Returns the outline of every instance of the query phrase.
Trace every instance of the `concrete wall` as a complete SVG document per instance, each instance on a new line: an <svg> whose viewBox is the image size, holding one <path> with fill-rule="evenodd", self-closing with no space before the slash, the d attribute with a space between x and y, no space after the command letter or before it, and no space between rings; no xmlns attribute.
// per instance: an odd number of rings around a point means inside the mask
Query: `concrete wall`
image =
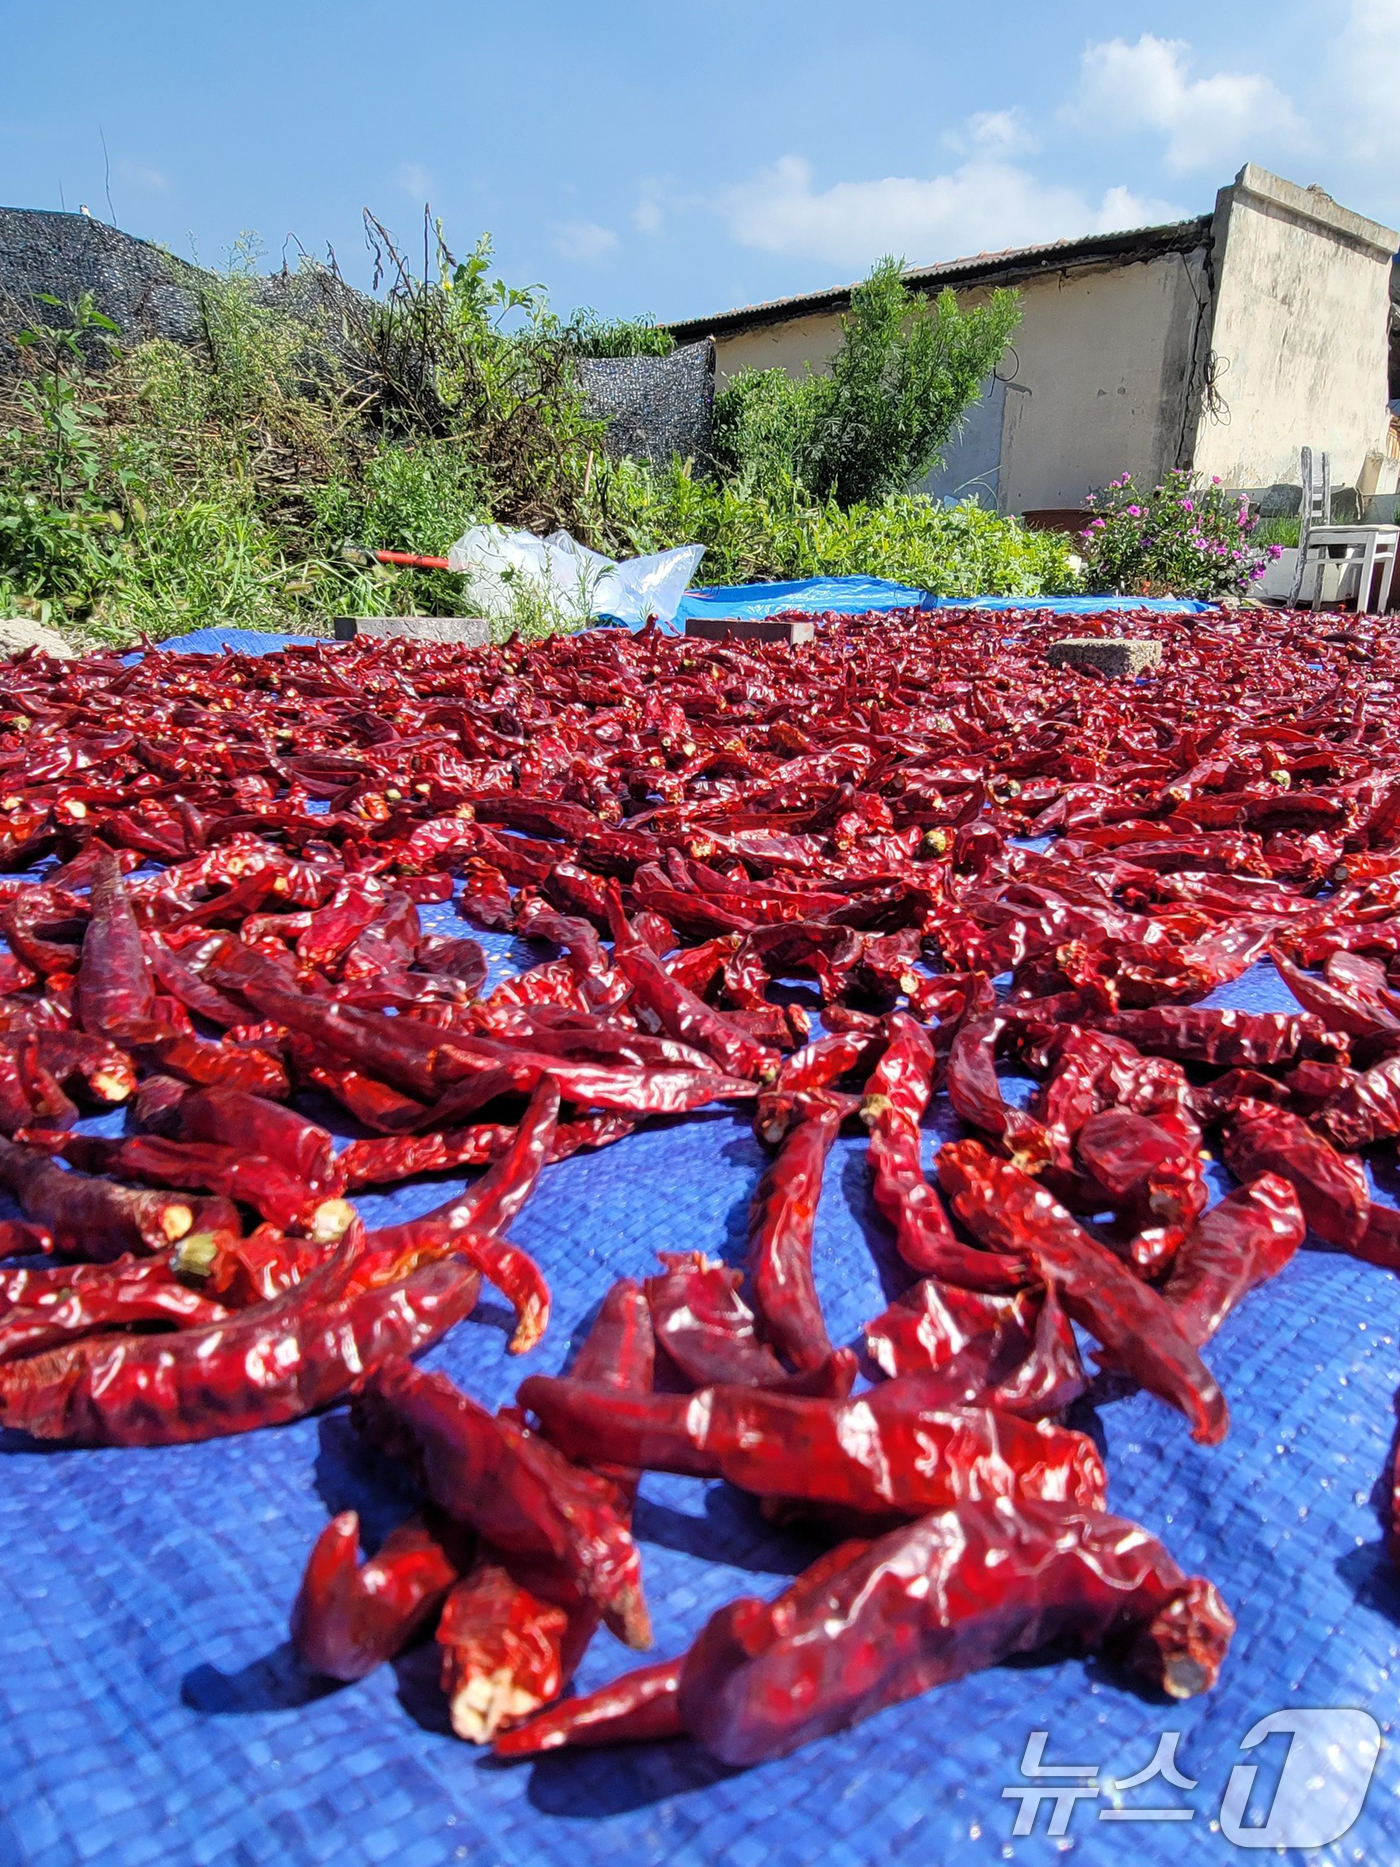
<svg viewBox="0 0 1400 1867"><path fill-rule="evenodd" d="M1001 509L1010 513L1078 507L1086 494L1126 471L1150 483L1176 463L1189 403L1187 379L1203 284L1203 251L1159 254L1149 259L1074 269L1032 280L1023 291L1023 322L1014 342L1020 363L1005 402L1001 454Z"/></svg>
<svg viewBox="0 0 1400 1867"><path fill-rule="evenodd" d="M1319 189L1299 187L1252 165L1244 166L1234 184L1220 191L1214 224L1216 289L1210 344L1218 405L1201 407L1191 464L1237 488L1298 483L1300 446L1307 444L1330 452L1333 487L1354 487L1368 454L1385 448L1390 273L1397 233L1340 207Z"/></svg>
<svg viewBox="0 0 1400 1867"><path fill-rule="evenodd" d="M963 434L950 444L946 465L923 484L936 497L970 496L1008 512L1077 507L1087 493L1124 471L1153 477L1176 463L1188 415L1187 373L1204 288L1202 250L1127 261L1101 261L1034 276L1020 284L1023 318L1009 355L983 400L970 411ZM839 313L821 311L717 338L720 383L742 369L780 366L797 376L807 364L822 369L840 340ZM959 289L960 301L970 306L986 300L990 287Z"/></svg>

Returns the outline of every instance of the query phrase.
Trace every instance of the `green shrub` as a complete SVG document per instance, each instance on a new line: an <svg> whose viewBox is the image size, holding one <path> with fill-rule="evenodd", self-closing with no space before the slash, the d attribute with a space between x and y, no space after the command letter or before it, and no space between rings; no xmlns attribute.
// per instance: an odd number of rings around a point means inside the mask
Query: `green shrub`
<svg viewBox="0 0 1400 1867"><path fill-rule="evenodd" d="M808 371L795 380L779 369L740 372L715 399L715 459L721 470L772 496L790 481L840 505L871 504L909 490L941 460L941 450L979 394L1020 319L1016 294L997 289L986 306L963 311L950 289L932 301L904 285L902 261L887 257L852 291L850 312L842 320L842 340L825 375Z"/></svg>
<svg viewBox="0 0 1400 1867"><path fill-rule="evenodd" d="M1250 541L1259 521L1250 515L1246 496L1227 493L1217 479L1205 484L1186 470L1174 470L1148 494L1127 474L1085 501L1094 512L1080 538L1084 556L1086 588L1125 594L1166 595L1203 600L1244 593L1282 549L1277 543L1259 548Z"/></svg>
<svg viewBox="0 0 1400 1867"><path fill-rule="evenodd" d="M586 308L574 313L565 333L568 346L578 356L588 358L623 358L637 356L665 357L675 352L675 341L669 331L648 318L601 318L591 310Z"/></svg>
<svg viewBox="0 0 1400 1867"><path fill-rule="evenodd" d="M791 487L770 498L730 483L695 480L679 464L662 474L634 462L623 462L604 477L599 488L609 551L642 554L696 541L707 547L699 576L707 583L789 580L821 575L870 575L907 583L935 594L955 596L1054 594L1075 588L1070 541L1062 534L1030 531L1016 519L1003 518L971 504L946 508L916 494L843 509L834 501L816 501Z"/></svg>

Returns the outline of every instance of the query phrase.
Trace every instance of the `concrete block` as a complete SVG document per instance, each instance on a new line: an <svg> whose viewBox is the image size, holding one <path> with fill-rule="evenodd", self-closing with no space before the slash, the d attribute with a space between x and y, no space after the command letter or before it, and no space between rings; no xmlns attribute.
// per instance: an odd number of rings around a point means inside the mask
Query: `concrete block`
<svg viewBox="0 0 1400 1867"><path fill-rule="evenodd" d="M816 630L810 620L800 619L792 620L701 617L686 619L685 635L713 641L722 641L727 637L738 640L799 644L811 641Z"/></svg>
<svg viewBox="0 0 1400 1867"><path fill-rule="evenodd" d="M349 641L361 636L414 640L470 647L484 647L490 644L490 623L484 618L433 617L429 616L389 616L385 617L338 617L333 621L336 640Z"/></svg>
<svg viewBox="0 0 1400 1867"><path fill-rule="evenodd" d="M0 658L16 655L29 648L37 648L40 653L60 659L74 658L77 652L56 631L28 618L11 616L0 618Z"/></svg>
<svg viewBox="0 0 1400 1867"><path fill-rule="evenodd" d="M1061 639L1049 645L1046 658L1052 666L1086 668L1094 668L1111 677L1134 677L1162 662L1162 645L1158 640L1137 638L1086 637Z"/></svg>

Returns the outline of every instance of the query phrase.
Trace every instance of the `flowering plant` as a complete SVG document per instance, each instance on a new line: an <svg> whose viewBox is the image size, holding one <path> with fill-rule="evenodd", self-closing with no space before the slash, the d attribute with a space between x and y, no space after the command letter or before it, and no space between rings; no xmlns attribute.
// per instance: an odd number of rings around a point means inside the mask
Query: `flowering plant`
<svg viewBox="0 0 1400 1867"><path fill-rule="evenodd" d="M1225 492L1217 478L1205 484L1186 470L1174 470L1148 494L1139 489L1130 475L1124 475L1085 501L1092 514L1080 538L1084 548L1086 588L1107 592L1207 599L1246 592L1280 550L1279 546L1255 547L1248 542L1259 521L1251 515L1246 497Z"/></svg>

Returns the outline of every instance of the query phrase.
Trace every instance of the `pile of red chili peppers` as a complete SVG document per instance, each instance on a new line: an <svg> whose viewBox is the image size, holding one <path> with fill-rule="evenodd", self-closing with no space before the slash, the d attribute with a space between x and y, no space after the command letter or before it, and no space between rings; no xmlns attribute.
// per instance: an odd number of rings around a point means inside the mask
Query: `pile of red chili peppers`
<svg viewBox="0 0 1400 1867"><path fill-rule="evenodd" d="M356 1428L414 1472L425 1505L361 1566L354 1514L332 1520L312 1551L291 1624L307 1666L353 1680L434 1626L455 1729L506 1754L687 1733L731 1765L771 1758L928 1687L1053 1640L1101 1654L1176 1697L1214 1682L1234 1623L1209 1581L1184 1575L1148 1532L1106 1513L1100 1455L1064 1418L1092 1377L1148 1388L1210 1445L1228 1432L1228 1404L1200 1352L1233 1307L1313 1234L1336 1250L1400 1269L1400 1213L1373 1202L1362 1154L1400 1137L1400 631L1392 622L1244 612L1128 624L1163 641L1161 669L1133 683L1046 665L1049 619L903 614L826 621L808 647L706 643L610 630L480 652L400 643L6 664L0 691L0 1180L19 1215L0 1226L0 1425L79 1445L159 1445L278 1424L349 1396ZM507 1232L545 1164L707 1105L728 1104L772 1153L752 1203L747 1271L683 1254L615 1283L567 1376L532 1376L496 1415L410 1358L471 1312L484 1277L511 1299L519 1353L547 1329L549 1288ZM584 1698L562 1696L599 1621L633 1648L650 1640L632 1500L647 1469L725 1480L825 1541L826 1553L775 1600L740 1599L713 1616L690 1648ZM830 1341L812 1270L813 1225L828 1153L841 1129L866 1132L873 1196L909 1283L854 1349ZM413 1222L367 1233L347 1194L464 1166L484 1169L463 1194ZM1254 1015L1200 1003L1256 963L1275 966L1298 1009ZM540 963L483 995L487 960L467 926L537 942ZM965 1128L924 1172L920 1123L943 1095ZM308 1090L334 1098L362 1136L341 1147L297 1105ZM424 935L419 906L456 900L461 936ZM1203 1163L1218 1152L1239 1185L1212 1207ZM79 1115L125 1105L120 1137L82 1133Z"/></svg>

